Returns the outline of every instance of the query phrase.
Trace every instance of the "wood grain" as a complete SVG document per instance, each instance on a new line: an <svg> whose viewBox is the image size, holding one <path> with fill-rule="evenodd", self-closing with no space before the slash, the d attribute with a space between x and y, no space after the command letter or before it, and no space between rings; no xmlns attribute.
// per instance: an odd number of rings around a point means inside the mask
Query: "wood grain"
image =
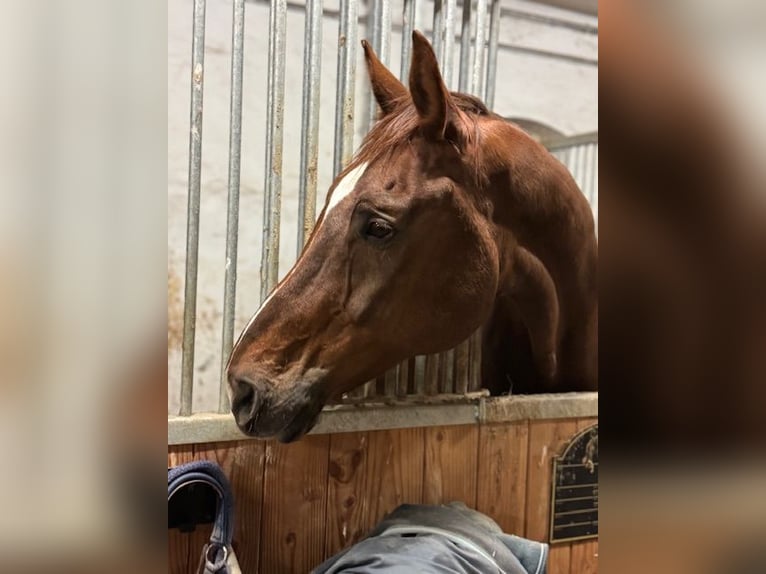
<svg viewBox="0 0 766 574"><path fill-rule="evenodd" d="M491 517L500 525L504 532L524 536L525 530L526 490L529 428L527 420L511 423L483 425L480 430L478 466L478 492L477 509Z"/></svg>
<svg viewBox="0 0 766 574"><path fill-rule="evenodd" d="M526 490L526 537L534 540L547 541L549 537L550 511L552 479L552 459L559 454L578 429L576 420L563 420L561 421L530 421L529 428L528 468ZM548 574L569 574L571 554L569 544L552 545L550 550Z"/></svg>
<svg viewBox="0 0 766 574"><path fill-rule="evenodd" d="M365 493L369 503L365 507L363 524L368 531L373 527L387 514L403 503L420 504L423 499L424 437L424 428L375 431L369 433L369 451L365 471L367 475L367 489Z"/></svg>
<svg viewBox="0 0 766 574"><path fill-rule="evenodd" d="M263 497L263 477L265 442L248 440L231 443L215 443L199 445L195 448L196 458L214 461L220 466L229 479L235 500L234 518L235 522L233 545L240 565L245 572L257 572L259 560L261 516Z"/></svg>
<svg viewBox="0 0 766 574"><path fill-rule="evenodd" d="M571 546L571 555L570 574L596 574L598 570L598 539L574 542ZM598 423L598 418L585 418L577 420L577 431L586 429Z"/></svg>
<svg viewBox="0 0 766 574"><path fill-rule="evenodd" d="M571 555L570 574L596 574L598 570L598 540L585 540L571 543Z"/></svg>
<svg viewBox="0 0 766 574"><path fill-rule="evenodd" d="M473 425L432 427L425 429L425 458L423 503L428 504L444 504L454 501L461 501L471 508L476 508L476 496L477 464L479 444L479 428Z"/></svg>
<svg viewBox="0 0 766 574"><path fill-rule="evenodd" d="M286 445L271 440L265 444L264 496L262 517L260 571L265 574L304 574L319 564L324 557L325 521L329 443L329 435L309 435L294 443Z"/></svg>
<svg viewBox="0 0 766 574"><path fill-rule="evenodd" d="M325 557L331 556L348 546L359 541L367 534L369 527L367 520L367 505L368 497L364 494L369 493L367 468L369 440L368 433L341 433L331 435L328 473L327 512L327 523L325 535Z"/></svg>

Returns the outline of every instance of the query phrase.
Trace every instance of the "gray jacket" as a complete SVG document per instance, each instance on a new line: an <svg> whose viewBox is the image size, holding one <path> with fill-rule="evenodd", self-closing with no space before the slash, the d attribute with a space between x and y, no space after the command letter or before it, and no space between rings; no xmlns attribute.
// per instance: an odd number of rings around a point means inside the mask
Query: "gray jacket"
<svg viewBox="0 0 766 574"><path fill-rule="evenodd" d="M314 570L312 574L380 574L385 573L452 574L545 574L548 554L548 545L503 533L499 526L487 516L468 508L462 503L452 503L446 506L402 505L393 511L362 541L329 559Z"/></svg>

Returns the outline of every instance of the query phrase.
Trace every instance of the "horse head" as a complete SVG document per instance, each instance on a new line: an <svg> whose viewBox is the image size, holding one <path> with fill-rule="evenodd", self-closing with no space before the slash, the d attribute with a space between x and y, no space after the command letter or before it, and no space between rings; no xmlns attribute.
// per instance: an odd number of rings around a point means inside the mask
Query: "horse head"
<svg viewBox="0 0 766 574"><path fill-rule="evenodd" d="M497 244L489 220L491 207L480 191L484 183L483 160L480 144L480 121L493 116L477 98L449 92L440 74L435 54L425 37L415 31L409 90L379 61L367 42L363 42L369 76L381 113L352 162L333 182L316 225L299 259L250 320L233 349L227 369L232 410L239 428L248 435L264 438L275 436L286 443L308 433L328 399L349 391L410 356L441 351L459 344L488 319L496 295L500 266Z"/></svg>

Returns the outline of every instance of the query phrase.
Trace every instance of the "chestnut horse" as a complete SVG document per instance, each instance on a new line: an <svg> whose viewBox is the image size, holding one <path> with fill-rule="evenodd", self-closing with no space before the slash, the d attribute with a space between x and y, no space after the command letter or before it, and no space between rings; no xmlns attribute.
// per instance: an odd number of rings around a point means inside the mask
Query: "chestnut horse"
<svg viewBox="0 0 766 574"><path fill-rule="evenodd" d="M349 166L335 179L314 230L298 260L245 327L230 356L227 372L233 413L240 429L247 435L291 441L309 431L327 400L358 386L408 357L451 349L483 326L482 382L493 394L594 390L597 386L597 308L596 275L597 245L591 208L566 168L522 130L492 113L475 97L446 90L434 52L425 37L415 31L409 90L379 61L367 42L363 42L370 82L382 113Z"/></svg>

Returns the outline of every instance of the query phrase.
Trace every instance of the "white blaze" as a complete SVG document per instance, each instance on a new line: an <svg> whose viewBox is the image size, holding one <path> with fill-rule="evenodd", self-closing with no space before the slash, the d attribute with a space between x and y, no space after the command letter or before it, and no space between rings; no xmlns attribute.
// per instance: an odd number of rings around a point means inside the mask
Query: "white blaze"
<svg viewBox="0 0 766 574"><path fill-rule="evenodd" d="M363 163L358 166L346 174L342 180L338 184L331 193L326 213L327 213L347 196L351 194L355 188L357 183L364 173L368 165L367 163Z"/></svg>
<svg viewBox="0 0 766 574"><path fill-rule="evenodd" d="M358 166L346 174L333 190L330 195L325 215L346 197L352 193L360 179L366 170L368 163L363 163ZM247 332L258 316L275 295L281 286L294 270L291 270L278 286L273 290L260 306L243 330L233 348L236 348L245 332Z"/></svg>

